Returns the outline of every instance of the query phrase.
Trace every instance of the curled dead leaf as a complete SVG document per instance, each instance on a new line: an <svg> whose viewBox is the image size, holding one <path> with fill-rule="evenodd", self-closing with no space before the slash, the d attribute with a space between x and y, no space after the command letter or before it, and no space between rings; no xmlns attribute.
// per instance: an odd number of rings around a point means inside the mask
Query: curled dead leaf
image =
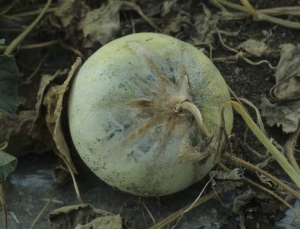
<svg viewBox="0 0 300 229"><path fill-rule="evenodd" d="M62 85L57 85L49 88L44 98L43 103L47 110L45 118L48 128L53 139L55 145L54 150L58 156L62 159L73 172L77 172L72 162L68 146L64 137L64 135L61 122L63 106L63 101L65 93L68 90L69 84L73 76L76 75L81 65L81 59L77 58L76 62L72 66L67 78Z"/></svg>
<svg viewBox="0 0 300 229"><path fill-rule="evenodd" d="M273 98L280 101L285 100L294 100L300 98L300 45L296 46L289 44L285 44L280 47L282 48L280 61L279 61L275 75L276 79L276 85L272 88L270 93Z"/></svg>
<svg viewBox="0 0 300 229"><path fill-rule="evenodd" d="M265 53L268 48L268 47L263 41L259 41L252 39L248 39L247 41L243 42L237 46L239 47L237 48L245 50L246 52L258 57L259 57Z"/></svg>
<svg viewBox="0 0 300 229"><path fill-rule="evenodd" d="M50 221L52 229L58 229L62 228L67 229L91 229L89 228L98 229L122 229L122 218L118 215L114 215L104 210L94 208L94 207L88 204L82 204L80 205L76 205L63 207L55 210L50 214Z"/></svg>
<svg viewBox="0 0 300 229"><path fill-rule="evenodd" d="M282 126L282 130L286 133L291 133L295 132L298 126L298 123L300 119L300 101L287 101L283 103L281 102L275 103L271 103L264 95L261 100L261 103L262 115L267 118L267 124L271 126L276 125L279 127Z"/></svg>
<svg viewBox="0 0 300 229"><path fill-rule="evenodd" d="M143 13L139 6L131 2L127 1L109 1L108 4L104 5L100 8L88 12L83 22L84 47L87 48L93 47L94 44L99 44L103 45L115 39L116 39L117 35L120 30L120 11L126 11L131 10L135 11L147 22L154 28L159 31L160 30L154 23L154 22Z"/></svg>
<svg viewBox="0 0 300 229"><path fill-rule="evenodd" d="M272 98L275 102L273 103L268 99L264 96L261 100L262 113L267 119L267 123L272 126L276 124L277 126L281 125L284 132L289 133L295 132L297 128L300 118L300 50L300 45L296 46L289 44L282 45L281 57L277 67L275 75L276 79L276 85L270 90L270 94Z"/></svg>
<svg viewBox="0 0 300 229"><path fill-rule="evenodd" d="M64 71L59 71L53 76L46 75L42 78L40 86L37 97L37 102L36 106L37 114L35 118L33 127L31 132L34 136L47 144L52 147L55 152L64 162L73 173L76 173L76 169L72 162L68 146L66 142L62 128L61 119L62 119L63 103L65 94L68 89L70 82L72 78L76 74L79 69L81 65L81 60L82 59L78 58L71 68L70 72Z"/></svg>
<svg viewBox="0 0 300 229"><path fill-rule="evenodd" d="M50 19L52 25L57 27L59 28L63 28L66 33L66 38L71 40L74 43L76 43L82 39L82 21L85 17L88 11L90 11L89 7L86 5L84 1L76 0L68 1L70 0L58 0L58 5L55 12L54 13Z"/></svg>
<svg viewBox="0 0 300 229"><path fill-rule="evenodd" d="M34 138L29 134L28 134L33 124L36 115L36 111L22 111L18 114L14 114L0 113L0 142L8 141L8 145L5 151L10 154L16 157L30 153L43 153L51 149L40 141Z"/></svg>
<svg viewBox="0 0 300 229"><path fill-rule="evenodd" d="M243 180L244 178L244 172L243 170L239 168L236 168L230 171L214 171L210 172L210 177L214 177L214 179L223 180Z"/></svg>
<svg viewBox="0 0 300 229"><path fill-rule="evenodd" d="M67 70L63 70L65 71L57 71L53 76L49 75L45 75L42 77L37 95L37 100L35 108L36 108L36 115L31 129L30 132L33 136L41 141L49 147L53 146L52 145L52 137L48 129L47 124L45 119L46 111L45 107L43 105L43 101L49 87L56 84L52 81L63 78L66 78L67 74Z"/></svg>
<svg viewBox="0 0 300 229"><path fill-rule="evenodd" d="M217 18L213 18L209 9L203 4L202 5L203 9L203 13L199 14L194 17L188 13L185 12L184 9L178 7L177 1L172 1L167 3L165 1L163 11L163 15L165 19L165 24L164 33L175 37L181 40L183 40L194 45L209 44L214 43L214 36L216 33L216 27L218 20ZM188 3L184 6L189 6L190 3ZM188 12L188 9L185 10Z"/></svg>

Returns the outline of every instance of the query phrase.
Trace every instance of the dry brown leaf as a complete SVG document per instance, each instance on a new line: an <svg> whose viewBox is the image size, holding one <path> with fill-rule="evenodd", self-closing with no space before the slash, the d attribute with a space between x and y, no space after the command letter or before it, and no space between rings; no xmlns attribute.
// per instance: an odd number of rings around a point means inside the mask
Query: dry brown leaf
<svg viewBox="0 0 300 229"><path fill-rule="evenodd" d="M282 126L283 131L287 133L291 133L296 131L300 118L300 51L300 45L296 46L289 44L282 45L281 57L277 67L275 76L276 78L276 85L272 88L270 92L271 96L276 102L272 103L264 96L261 101L262 113L267 119L267 123L272 126L273 125Z"/></svg>
<svg viewBox="0 0 300 229"><path fill-rule="evenodd" d="M86 17L83 22L83 26L84 46L86 48L90 48L95 44L99 43L103 45L115 39L116 39L117 35L120 30L120 11L134 10L146 21L155 28L159 30L150 19L146 17L139 7L139 6L131 2L125 1L109 1L108 5L105 5L98 9L93 10L87 13Z"/></svg>
<svg viewBox="0 0 300 229"><path fill-rule="evenodd" d="M178 10L177 1L172 1L164 4L163 15L165 18L166 23L165 26L164 33L175 37L181 40L183 40L193 45L210 44L214 42L214 36L216 32L216 25L219 19L215 18L212 18L210 10L203 4L202 5L203 9L203 13L198 14L194 17L188 13L187 13L180 8L180 12L175 12ZM185 4L187 11L190 2Z"/></svg>
<svg viewBox="0 0 300 229"><path fill-rule="evenodd" d="M300 98L300 45L296 46L289 44L282 45L281 57L277 67L276 74L275 73L276 81L276 85L271 89L272 96L279 100L291 100Z"/></svg>
<svg viewBox="0 0 300 229"><path fill-rule="evenodd" d="M234 203L233 206L232 211L237 214L243 211L241 210L249 203L251 199L255 197L255 192L251 190L239 196L234 199Z"/></svg>
<svg viewBox="0 0 300 229"><path fill-rule="evenodd" d="M300 68L299 71L286 78L286 79L279 83L274 86L271 90L272 97L273 97L277 100L291 100L300 99Z"/></svg>
<svg viewBox="0 0 300 229"><path fill-rule="evenodd" d="M154 0L148 1L150 0L132 0L136 5L140 6L142 11L148 16L155 15L161 13L162 6L164 3L169 1Z"/></svg>
<svg viewBox="0 0 300 229"><path fill-rule="evenodd" d="M76 62L72 66L67 78L62 85L57 85L49 88L44 98L43 103L47 110L46 115L46 122L49 130L53 138L54 144L54 150L58 155L67 165L73 172L77 172L72 162L68 146L65 140L63 132L61 123L61 119L63 107L63 101L65 93L68 90L69 84L72 78L76 74L79 69L81 65L81 59L77 58Z"/></svg>
<svg viewBox="0 0 300 229"><path fill-rule="evenodd" d="M122 219L119 214L114 216L107 216L99 217L95 219L91 222L85 225L77 225L75 229L122 229Z"/></svg>
<svg viewBox="0 0 300 229"><path fill-rule="evenodd" d="M10 154L16 157L30 153L43 153L50 150L46 145L36 139L32 138L32 136L28 134L33 124L36 115L36 111L22 111L18 114L11 115L6 113L0 113L0 142L8 141L8 145L5 151Z"/></svg>
<svg viewBox="0 0 300 229"><path fill-rule="evenodd" d="M66 184L70 179L71 181L71 176L69 171L64 162L60 161L58 165L53 169L52 170L52 175L53 181L57 184Z"/></svg>
<svg viewBox="0 0 300 229"><path fill-rule="evenodd" d="M41 80L39 88L37 95L36 112L36 114L30 133L32 135L41 141L49 147L51 147L52 143L52 137L48 129L45 118L46 112L44 108L43 103L44 97L47 91L52 84L55 79L66 77L67 73L67 69L63 71L57 71L53 76L49 75L44 75Z"/></svg>
<svg viewBox="0 0 300 229"><path fill-rule="evenodd" d="M243 42L237 46L239 47L237 48L245 50L246 52L255 56L259 57L264 54L268 47L264 42L255 40L253 39L248 39L247 41Z"/></svg>
<svg viewBox="0 0 300 229"><path fill-rule="evenodd" d="M63 28L66 33L67 39L69 39L73 42L77 42L82 39L82 27L81 23L82 21L85 17L88 11L90 11L89 7L86 5L84 1L78 0L58 0L58 5L56 10L53 15L52 14L51 21L52 25L61 28Z"/></svg>
<svg viewBox="0 0 300 229"><path fill-rule="evenodd" d="M88 228L99 229L122 229L122 218L118 215L114 215L104 210L94 208L94 207L88 204L82 204L80 205L76 205L63 207L55 210L50 214L50 221L52 229L58 229L62 228L67 229L84 229Z"/></svg>
<svg viewBox="0 0 300 229"><path fill-rule="evenodd" d="M214 179L223 180L243 180L244 178L244 172L243 170L239 168L236 168L230 171L212 171L209 173L211 178L212 176Z"/></svg>
<svg viewBox="0 0 300 229"><path fill-rule="evenodd" d="M93 10L87 13L87 15L83 23L84 47L87 48L93 47L93 43L99 43L103 45L115 39L120 29L120 17L119 12L122 6L121 2L116 2L114 1L98 9Z"/></svg>
<svg viewBox="0 0 300 229"><path fill-rule="evenodd" d="M267 118L267 124L271 126L276 125L279 127L282 126L282 130L286 133L292 133L296 131L300 117L300 101L288 101L280 103L281 102L272 104L264 95L261 100L261 103L262 115Z"/></svg>

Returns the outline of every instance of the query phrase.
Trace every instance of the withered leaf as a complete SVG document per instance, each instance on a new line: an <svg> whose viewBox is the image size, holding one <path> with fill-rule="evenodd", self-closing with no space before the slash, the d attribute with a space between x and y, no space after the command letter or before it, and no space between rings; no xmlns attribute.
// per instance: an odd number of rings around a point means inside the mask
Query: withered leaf
<svg viewBox="0 0 300 229"><path fill-rule="evenodd" d="M85 17L87 12L91 9L86 5L84 1L78 0L58 0L58 5L55 12L54 13L51 18L51 22L53 26L60 27L64 28L64 30L66 33L67 39L69 39L73 42L77 42L82 39L82 21Z"/></svg>
<svg viewBox="0 0 300 229"><path fill-rule="evenodd" d="M285 79L281 82L277 84L272 88L270 94L271 92L272 97L273 97L277 100L291 100L300 99L300 69L296 72Z"/></svg>
<svg viewBox="0 0 300 229"><path fill-rule="evenodd" d="M5 151L10 154L16 157L30 153L43 153L49 151L49 147L38 140L34 138L29 134L28 134L33 124L36 115L36 111L22 111L18 114L13 115L5 113L0 113L0 142L8 141L8 145Z"/></svg>
<svg viewBox="0 0 300 229"><path fill-rule="evenodd" d="M216 171L211 171L210 173L210 177L214 177L214 179L223 180L243 180L244 178L244 172L240 168L236 168L230 171L220 171L222 170Z"/></svg>
<svg viewBox="0 0 300 229"><path fill-rule="evenodd" d="M265 53L268 48L268 47L263 41L259 41L252 39L248 39L247 41L243 42L237 46L239 47L237 48L245 50L246 52L258 57L259 57Z"/></svg>
<svg viewBox="0 0 300 229"><path fill-rule="evenodd" d="M274 101L273 103L268 99L264 96L261 100L262 115L266 117L268 125L274 126L272 125L282 126L283 131L287 133L291 133L296 131L300 118L300 60L300 45L296 46L289 44L282 45L281 57L277 67L275 75L276 79L276 85L271 89L270 94Z"/></svg>
<svg viewBox="0 0 300 229"><path fill-rule="evenodd" d="M46 115L46 122L55 144L54 150L58 155L67 165L73 172L77 172L72 162L68 146L65 140L63 132L61 123L61 119L63 107L63 101L65 93L68 90L69 84L73 76L76 75L81 65L81 59L77 58L76 62L72 66L67 78L62 85L57 85L49 88L44 98L43 103L47 110Z"/></svg>
<svg viewBox="0 0 300 229"><path fill-rule="evenodd" d="M122 218L118 215L114 215L104 210L94 208L94 207L88 204L82 204L80 205L68 206L57 209L50 213L50 220L52 229L58 229L62 228L67 229L84 229L88 228L99 229L122 229Z"/></svg>
<svg viewBox="0 0 300 229"><path fill-rule="evenodd" d="M87 15L83 22L84 47L88 48L93 46L93 44L98 42L103 45L115 39L117 34L120 29L120 19L119 12L122 6L121 2L114 1L110 1L109 5L105 5L98 9L93 10L87 13Z"/></svg>
<svg viewBox="0 0 300 229"><path fill-rule="evenodd" d="M218 138L208 138L201 144L197 145L193 147L189 144L182 144L181 149L180 147L180 152L177 156L177 162L179 163L183 163L189 161L198 162L200 165L205 163L206 161L212 153L216 151L220 142Z"/></svg>
<svg viewBox="0 0 300 229"><path fill-rule="evenodd" d="M240 213L240 212L245 205L247 205L252 198L255 197L255 192L251 190L235 198L233 207L232 211L237 214Z"/></svg>
<svg viewBox="0 0 300 229"><path fill-rule="evenodd" d="M212 18L210 10L202 3L203 9L203 13L199 14L193 18L190 14L185 12L182 8L183 7L179 7L175 0L164 4L163 13L166 23L165 24L164 33L175 37L181 40L183 40L194 45L209 44L214 43L214 36L216 33L216 25L219 19L215 18ZM190 1L184 5L187 7L190 5ZM185 9L188 11L188 8Z"/></svg>
<svg viewBox="0 0 300 229"><path fill-rule="evenodd" d="M52 136L49 131L47 125L45 118L46 113L46 109L43 105L43 101L46 93L47 93L47 91L51 85L55 84L53 81L56 79L62 78L66 78L68 72L69 71L66 70L62 71L57 71L53 76L49 75L44 75L42 76L39 88L37 95L37 102L35 107L36 109L36 114L31 130L30 129L30 134L41 141L49 147L51 147L52 143Z"/></svg>
<svg viewBox="0 0 300 229"><path fill-rule="evenodd" d="M277 67L275 75L276 79L276 85L272 89L271 94L275 99L282 100L291 100L300 98L300 45L296 46L289 44L285 44L280 47L282 48L281 53L281 57Z"/></svg>
<svg viewBox="0 0 300 229"><path fill-rule="evenodd" d="M155 24L147 17L144 14L141 10L138 5L128 1L109 1L107 5L103 5L101 8L93 10L88 12L83 22L84 47L88 48L93 46L94 43L99 43L103 45L115 39L116 39L117 35L120 30L120 11L134 10L146 21L151 25L156 28Z"/></svg>
<svg viewBox="0 0 300 229"><path fill-rule="evenodd" d="M276 125L279 127L282 126L282 130L287 133L292 133L296 131L300 117L300 101L287 101L285 102L271 103L264 95L261 100L262 115L267 118L267 124L271 126Z"/></svg>

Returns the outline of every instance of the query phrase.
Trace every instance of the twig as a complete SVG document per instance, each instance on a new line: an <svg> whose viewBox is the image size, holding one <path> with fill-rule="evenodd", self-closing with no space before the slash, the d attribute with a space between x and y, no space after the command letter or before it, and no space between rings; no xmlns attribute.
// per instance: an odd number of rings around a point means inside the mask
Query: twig
<svg viewBox="0 0 300 229"><path fill-rule="evenodd" d="M190 210L194 208L194 205L198 202L202 195L205 190L210 182L211 182L214 176L214 174L211 178L210 176L210 179L205 185L201 191L198 196L195 200L190 206L190 207L183 212L176 222L176 224L170 229L175 229L175 228L178 224L181 219L185 213L189 212ZM218 196L217 193L216 195Z"/></svg>
<svg viewBox="0 0 300 229"><path fill-rule="evenodd" d="M18 37L13 40L7 48L4 53L4 55L11 55L12 53L15 49L29 33L37 24L43 16L50 5L52 0L48 0L45 6L41 12L35 20L21 33Z"/></svg>
<svg viewBox="0 0 300 229"><path fill-rule="evenodd" d="M10 11L16 4L17 3L19 2L15 0L16 1L14 1L2 11L0 12L0 16L4 15Z"/></svg>
<svg viewBox="0 0 300 229"><path fill-rule="evenodd" d="M300 132L300 123L299 121L297 131L292 134L291 135L287 141L284 147L284 151L286 156L290 163L298 173L300 176L300 169L298 164L294 156L294 149L296 145Z"/></svg>
<svg viewBox="0 0 300 229"><path fill-rule="evenodd" d="M60 40L55 40L51 41L37 44L23 45L19 46L18 49L25 49L23 50L29 49L33 49L46 47L51 46L60 42ZM8 45L0 45L0 50L4 50L8 48Z"/></svg>
<svg viewBox="0 0 300 229"><path fill-rule="evenodd" d="M61 47L71 51L76 54L84 60L85 60L85 58L83 54L78 50L71 46L66 44L61 41L59 44L61 45Z"/></svg>
<svg viewBox="0 0 300 229"><path fill-rule="evenodd" d="M143 205L143 206L146 210L154 224L156 223L156 222L152 214L145 204L141 201L139 200L138 202Z"/></svg>
<svg viewBox="0 0 300 229"><path fill-rule="evenodd" d="M243 60L252 65L259 65L263 63L267 63L268 65L271 69L275 69L277 67L272 66L270 62L266 60L262 60L258 62L254 62L250 60L244 56L244 52L239 51L231 47L224 43L224 42L221 36L221 32L217 27L217 31L219 39L221 43L224 47L230 51L234 52L237 54L234 57L235 61L236 59L237 61L240 56Z"/></svg>
<svg viewBox="0 0 300 229"><path fill-rule="evenodd" d="M21 17L32 16L39 14L41 11L41 9L36 9L38 10L29 11L22 13L7 15L10 16L17 17L17 18ZM52 13L56 11L58 7L50 7L52 8L48 8L45 13Z"/></svg>
<svg viewBox="0 0 300 229"><path fill-rule="evenodd" d="M32 80L36 74L37 74L44 62L48 56L49 55L49 51L48 51L45 56L41 59L38 65L34 71L26 80L26 81L22 84L27 85L32 83Z"/></svg>
<svg viewBox="0 0 300 229"><path fill-rule="evenodd" d="M231 158L229 159L231 159L243 166L253 170L257 172L259 172L267 177L271 180L276 183L280 186L288 191L292 194L293 194L299 199L300 194L289 187L276 178L272 176L268 173L249 163L233 156L227 154L225 155ZM264 191L269 193L270 194L275 198L281 202L287 207L291 209L299 221L300 223L300 217L299 215L291 205L286 202L286 201L270 190L258 184L247 178L244 178L245 181L250 184L259 188ZM225 170L229 170L226 166L221 163L223 162L219 162L219 165L225 169Z"/></svg>
<svg viewBox="0 0 300 229"><path fill-rule="evenodd" d="M72 178L73 183L75 190L76 195L78 200L80 204L84 204L83 203L79 190L76 180L75 176L73 171L66 160L62 157L61 157L66 165L67 166Z"/></svg>
<svg viewBox="0 0 300 229"><path fill-rule="evenodd" d="M257 12L249 2L248 0L240 0L240 1L251 15L252 15L254 21L258 21L258 14Z"/></svg>
<svg viewBox="0 0 300 229"><path fill-rule="evenodd" d="M215 197L223 191L219 190L218 191L214 191L208 194L201 198L196 202L194 202L190 204L176 212L165 218L161 221L149 228L150 229L159 229L163 228L178 218L188 209L190 209L190 210L197 207L203 203ZM192 204L194 206L191 208Z"/></svg>
<svg viewBox="0 0 300 229"><path fill-rule="evenodd" d="M272 191L268 189L263 186L256 183L249 179L245 178L244 180L248 183L259 188L260 189L270 194L271 195L286 206L287 207L291 209L297 218L300 223L300 217L296 210L288 203L283 199Z"/></svg>
<svg viewBox="0 0 300 229"><path fill-rule="evenodd" d="M221 57L213 58L212 61L219 61L224 62L228 61L237 60L237 55L232 55L234 56ZM277 49L275 50L268 50L264 52L264 56L265 55L280 54L281 50L282 49ZM240 52L241 54L241 56L248 57L250 57L254 55L244 52Z"/></svg>
<svg viewBox="0 0 300 229"><path fill-rule="evenodd" d="M292 194L298 199L300 199L300 193L296 192L295 190L291 188L275 177L263 170L258 167L251 164L241 159L236 157L229 154L225 154L226 158L227 157L234 162L240 165L257 172L265 176L281 187L286 190Z"/></svg>
<svg viewBox="0 0 300 229"><path fill-rule="evenodd" d="M56 191L56 186L53 190L49 200L44 206L41 210L36 218L31 225L29 229L33 229L35 225L38 221L42 215L51 203Z"/></svg>
<svg viewBox="0 0 300 229"><path fill-rule="evenodd" d="M144 14L139 6L131 2L125 1L122 3L126 6L128 6L135 10L146 22L150 24L153 28L159 32L160 31L162 30L149 18Z"/></svg>
<svg viewBox="0 0 300 229"><path fill-rule="evenodd" d="M258 21L268 21L268 22L282 26L293 29L300 29L300 23L296 22L292 22L287 20L280 19L272 16L267 15L256 10L254 11L258 14L254 16L258 18L254 18ZM217 0L218 2L231 8L239 10L239 11L248 12L248 10L244 7L237 4L232 3L225 0ZM251 11L252 16L253 16L253 12ZM248 8L249 10L251 9L249 8Z"/></svg>
<svg viewBox="0 0 300 229"><path fill-rule="evenodd" d="M262 121L262 118L259 111L255 105L248 100L243 98L239 98L239 101L241 101L249 106L254 109L256 113L257 121L258 125L263 133L268 137L268 135L264 127L264 125ZM244 138L244 145L253 153L257 156L261 158L265 158L269 155L268 152L268 151L263 155L259 153L255 150L250 147L247 142L247 134L249 129L248 127L245 131Z"/></svg>
<svg viewBox="0 0 300 229"><path fill-rule="evenodd" d="M3 221L4 229L7 229L7 212L5 204L5 201L3 193L3 185L0 181L0 202L2 206L3 212Z"/></svg>
<svg viewBox="0 0 300 229"><path fill-rule="evenodd" d="M294 6L296 7L280 7L265 9L259 9L255 10L259 13L262 13L268 15L276 16L287 15L300 15L300 7ZM232 20L245 19L250 17L249 13L231 12L220 10L223 12L219 13L218 13L217 17L223 19L228 20ZM216 1L218 0L213 0Z"/></svg>
<svg viewBox="0 0 300 229"><path fill-rule="evenodd" d="M258 139L266 148L272 155L283 169L294 182L297 186L299 189L300 187L300 177L296 170L291 166L287 160L278 150L270 141L254 122L244 109L237 102L233 101L229 101L223 106L225 107L229 105L231 105L242 117L248 126L254 134Z"/></svg>
<svg viewBox="0 0 300 229"><path fill-rule="evenodd" d="M0 145L0 150L2 150L2 151L6 149L8 145L8 143L6 140L4 143L3 141Z"/></svg>

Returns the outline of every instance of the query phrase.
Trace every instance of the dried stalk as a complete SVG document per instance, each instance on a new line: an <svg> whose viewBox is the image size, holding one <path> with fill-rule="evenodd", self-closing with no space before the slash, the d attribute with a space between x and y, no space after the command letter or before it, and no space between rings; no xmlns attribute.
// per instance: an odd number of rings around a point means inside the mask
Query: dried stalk
<svg viewBox="0 0 300 229"><path fill-rule="evenodd" d="M294 149L296 145L297 141L299 137L300 131L300 123L299 121L298 127L295 133L292 134L287 141L284 147L284 151L286 156L290 163L298 173L300 176L300 169L298 164L295 158L294 153Z"/></svg>

